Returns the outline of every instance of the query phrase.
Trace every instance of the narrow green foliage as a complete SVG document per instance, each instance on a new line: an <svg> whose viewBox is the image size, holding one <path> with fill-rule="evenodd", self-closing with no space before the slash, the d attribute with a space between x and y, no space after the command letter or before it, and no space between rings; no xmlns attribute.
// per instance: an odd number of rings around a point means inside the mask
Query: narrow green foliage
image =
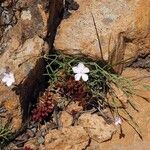
<svg viewBox="0 0 150 150"><path fill-rule="evenodd" d="M45 56L46 60L47 60L48 64L46 68L47 70L47 74L49 77L50 86L54 86L54 84L58 81L63 79L64 75L73 75L72 68L80 62L83 62L85 66L89 68L90 70L89 77L89 81L88 79L87 84L92 92L95 96L104 96L105 98L105 92L107 92L107 88L111 88L110 82L111 83L113 83L119 88L127 95L130 96L132 92L132 86L129 80L126 79L116 74L110 73L112 72L111 67L108 67L104 62L93 60L84 56L81 57L77 56L74 57L72 56L60 54L61 53L54 51L56 52L54 52L48 56Z"/></svg>
<svg viewBox="0 0 150 150"><path fill-rule="evenodd" d="M4 144L7 140L8 142L8 140L12 133L10 130L11 129L9 129L0 123L0 144Z"/></svg>
<svg viewBox="0 0 150 150"><path fill-rule="evenodd" d="M63 82L65 76L74 75L73 70L72 72L72 67L73 67L79 64L77 63L83 62L85 66L89 68L90 71L88 75L89 75L89 80L85 83L88 88L91 94L93 99L96 99L98 105L103 103L106 107L110 108L111 111L113 116L119 116L128 122L129 121L132 126L139 135L140 133L141 132L137 129L137 125L133 118L130 114L126 109L122 100L117 94L115 90L116 89L120 90L126 98L126 102L128 102L132 107L134 110L138 111L135 105L131 99L132 99L132 95L134 94L134 89L131 81L125 78L114 73L114 72L111 66L107 66L109 65L103 61L103 62L91 59L92 58L87 58L87 56L73 56L61 54L57 51L53 51L49 56L45 56L46 59L48 63L47 68L46 66L47 72L47 74L49 77L50 88L55 88L55 84L59 82L59 81ZM97 109L100 110L100 106L97 106ZM106 97L109 93L110 98ZM115 89L112 87L115 86Z"/></svg>

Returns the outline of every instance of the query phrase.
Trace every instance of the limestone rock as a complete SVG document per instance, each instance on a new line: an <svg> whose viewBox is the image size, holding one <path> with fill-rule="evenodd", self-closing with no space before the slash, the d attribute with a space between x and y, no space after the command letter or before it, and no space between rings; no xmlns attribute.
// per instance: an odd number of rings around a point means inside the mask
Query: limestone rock
<svg viewBox="0 0 150 150"><path fill-rule="evenodd" d="M101 144L95 141L96 140L91 140L90 144L87 148L86 150L102 150L100 147Z"/></svg>
<svg viewBox="0 0 150 150"><path fill-rule="evenodd" d="M143 69L140 69L126 68L123 73L123 76L128 78L133 81L133 85L135 90L135 93L138 95L134 95L131 99L132 103L133 103L135 108L138 109L138 114L132 107L128 105L127 109L126 109L130 114L138 125L140 129L143 140L141 140L139 136L133 128L125 121L124 121L122 125L123 133L125 136L125 138L121 138L120 140L119 136L120 132L118 130L118 133L113 136L112 140L108 141L109 142L104 142L100 145L102 150L145 150L149 150L150 144L150 106L148 102L149 101L144 100L143 98L150 100L150 90L146 89L145 86L148 85L146 86L150 85L150 80L149 75L150 77L150 72L147 71ZM124 117L126 117L125 114Z"/></svg>
<svg viewBox="0 0 150 150"><path fill-rule="evenodd" d="M124 59L134 58L141 52L148 53L150 50L149 34L150 28L150 24L149 20L150 16L150 1L140 0L131 1L127 0L120 0L122 1L114 0L100 0L102 1L94 0L90 1L84 0L75 0L79 5L79 9L73 13L69 18L62 21L57 33L54 44L55 48L60 50L65 53L74 54L78 54L82 53L90 56L98 58L98 57L102 58L99 48L98 40L94 23L92 16L93 15L98 33L100 38L101 44L104 60L108 60L110 57L114 60L110 63L116 64Z"/></svg>
<svg viewBox="0 0 150 150"><path fill-rule="evenodd" d="M37 141L37 139L31 139L23 145L25 146L23 147L27 147L30 148L34 150L38 149L39 145Z"/></svg>
<svg viewBox="0 0 150 150"><path fill-rule="evenodd" d="M85 149L88 144L89 140L89 137L85 130L80 126L75 126L73 127L69 127L63 128L60 130L52 130L46 135L45 140L45 150L49 149L54 150L80 150Z"/></svg>
<svg viewBox="0 0 150 150"><path fill-rule="evenodd" d="M89 135L91 139L92 139L98 142L99 143L106 141L110 139L111 139L112 136L116 130L114 126L112 125L108 125L104 120L104 119L96 114L93 114L93 115L89 113L85 113L87 114L84 114L79 117L78 124L84 128L85 128L85 129Z"/></svg>
<svg viewBox="0 0 150 150"><path fill-rule="evenodd" d="M44 68L43 70L41 66L45 64L40 59L42 51L44 47L44 43L43 39L42 39L37 36L27 40L15 50L12 48L14 43L10 42L6 43L8 44L8 48L5 53L4 52L1 56L0 63L1 61L0 68L5 68L9 67L10 71L14 74L15 78L15 82L14 91L12 91L10 87L8 87L4 84L1 82L0 88L1 90L1 96L0 94L1 100L1 104L4 105L8 112L9 112L13 115L12 118L13 130L19 129L19 127L21 127L22 118L25 114L22 114L22 110L24 107L23 113L25 113L26 110L27 112L27 106L25 106L25 102L26 103L28 106L29 100L27 100L33 91L33 88L40 77L44 71ZM38 61L40 65L36 66ZM41 70L39 72L37 68ZM20 92L17 95L16 92ZM19 126L17 125L19 122ZM16 40L18 40L17 37ZM25 101L24 102L20 102L23 101Z"/></svg>
<svg viewBox="0 0 150 150"><path fill-rule="evenodd" d="M45 41L45 37L50 35L49 40L53 41L52 31L57 27L58 22L60 13L62 9L62 0L53 0L50 4L49 0L23 0L14 1L4 0L0 3L0 26L2 27L0 30L0 107L4 106L8 112L1 114L5 116L7 114L6 118L10 117L9 119L5 119L6 120L2 123L7 124L9 121L9 124L14 131L18 130L26 119L28 115L30 103L31 100L35 94L38 91L41 84L44 80L43 74L45 70L45 63L42 57L43 54L47 53L52 44L49 41L49 46ZM15 83L11 87L7 87L2 81L3 77L6 72L10 72L14 74L15 79ZM4 119L5 118L0 118L0 121Z"/></svg>
<svg viewBox="0 0 150 150"><path fill-rule="evenodd" d="M4 117L0 117L0 122L1 122L5 125L9 123L10 129L11 127L12 131L16 131L17 130L21 127L22 121L21 105L20 104L19 97L15 94L16 93L7 87L3 85L0 85L0 94L1 92L0 97L1 101L0 102L0 106L6 109L6 112L1 113L2 116L4 116ZM11 119L11 123L10 121Z"/></svg>
<svg viewBox="0 0 150 150"><path fill-rule="evenodd" d="M71 125L73 121L73 118L70 114L65 111L64 111L61 113L60 120L62 127L72 126Z"/></svg>

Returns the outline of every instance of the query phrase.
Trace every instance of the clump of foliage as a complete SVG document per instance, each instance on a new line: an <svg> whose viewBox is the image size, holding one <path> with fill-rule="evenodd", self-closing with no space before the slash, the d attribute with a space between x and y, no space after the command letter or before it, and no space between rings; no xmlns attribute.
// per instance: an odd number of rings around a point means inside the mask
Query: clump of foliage
<svg viewBox="0 0 150 150"><path fill-rule="evenodd" d="M32 120L36 122L40 122L46 119L46 116L47 118L49 114L52 113L55 105L55 103L50 92L47 90L46 90L43 95L44 96L40 97L40 101L38 105L37 104L36 108L33 109L32 114Z"/></svg>
<svg viewBox="0 0 150 150"><path fill-rule="evenodd" d="M81 106L85 107L87 102L88 102L91 97L91 96L90 92L85 84L80 81L75 81L73 76L65 76L67 77L63 80L66 82L59 82L56 86L57 89L59 89L58 93L59 92L64 98L64 96L74 101L79 101L79 105L83 105Z"/></svg>
<svg viewBox="0 0 150 150"><path fill-rule="evenodd" d="M126 104L129 103L133 108L133 109L137 110L134 105L134 104L131 100L134 89L130 81L127 79L115 73L111 66L109 66L106 62L98 60L94 60L83 55L77 56L66 55L54 50L51 54L45 57L48 64L46 68L47 70L47 75L49 76L50 88L52 90L58 91L60 93L65 95L69 101L72 100L81 100L81 103L91 108L95 108L98 111L102 113L100 114L104 117L102 110L106 108L109 108L115 121L116 116L121 118L121 119L126 121L134 128L136 132L140 135L140 130L139 132L138 126L131 115L126 109ZM74 75L73 71L73 67L80 63L81 61L85 66L89 68L90 72L88 74L89 80L85 82L81 81L75 81L73 75ZM88 108L84 106L85 110Z"/></svg>
<svg viewBox="0 0 150 150"><path fill-rule="evenodd" d="M12 134L11 130L9 129L5 126L0 123L0 145L3 144L8 141Z"/></svg>

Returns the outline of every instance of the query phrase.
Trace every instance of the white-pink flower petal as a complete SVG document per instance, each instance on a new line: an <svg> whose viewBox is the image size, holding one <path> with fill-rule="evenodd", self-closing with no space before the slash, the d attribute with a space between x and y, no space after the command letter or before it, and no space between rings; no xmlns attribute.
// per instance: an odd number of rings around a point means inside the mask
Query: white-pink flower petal
<svg viewBox="0 0 150 150"><path fill-rule="evenodd" d="M72 69L74 73L78 73L79 71L78 67L74 66L76 67L73 67Z"/></svg>
<svg viewBox="0 0 150 150"><path fill-rule="evenodd" d="M89 73L89 68L85 67L83 63L81 62L76 66L72 68L72 69L75 74L75 80L78 81L81 79L82 76L83 81L87 81L88 80L88 76L87 73Z"/></svg>
<svg viewBox="0 0 150 150"><path fill-rule="evenodd" d="M5 76L2 78L2 82L5 82L3 83L7 82L8 78L8 75L4 73L3 75Z"/></svg>
<svg viewBox="0 0 150 150"><path fill-rule="evenodd" d="M6 84L9 88L11 86L13 82L10 80L9 79L6 83Z"/></svg>
<svg viewBox="0 0 150 150"><path fill-rule="evenodd" d="M15 81L14 74L10 72L8 73L3 73L3 75L2 82L4 82L9 88Z"/></svg>
<svg viewBox="0 0 150 150"><path fill-rule="evenodd" d="M85 67L84 66L83 73L89 73L89 68Z"/></svg>
<svg viewBox="0 0 150 150"><path fill-rule="evenodd" d="M82 76L82 74L75 74L75 81L79 81Z"/></svg>
<svg viewBox="0 0 150 150"><path fill-rule="evenodd" d="M82 77L83 81L87 81L88 79L88 75L86 74L82 74Z"/></svg>
<svg viewBox="0 0 150 150"><path fill-rule="evenodd" d="M115 117L115 125L119 125L122 124L122 119L119 117Z"/></svg>
<svg viewBox="0 0 150 150"><path fill-rule="evenodd" d="M79 63L78 66L78 70L79 68L80 72L84 72L83 71L85 67L83 63Z"/></svg>

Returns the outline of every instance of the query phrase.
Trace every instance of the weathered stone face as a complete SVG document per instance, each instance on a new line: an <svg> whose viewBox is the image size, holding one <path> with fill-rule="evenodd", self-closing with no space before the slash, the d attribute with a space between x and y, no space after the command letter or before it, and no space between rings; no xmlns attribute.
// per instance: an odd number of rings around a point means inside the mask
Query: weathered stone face
<svg viewBox="0 0 150 150"><path fill-rule="evenodd" d="M80 126L75 126L73 127L69 126L71 127L66 127L59 130L51 130L45 137L45 149L50 149L61 150L59 149L66 150L71 150L69 149L76 150L80 150L85 149L88 144L89 140L89 137L87 133L84 129L84 128Z"/></svg>
<svg viewBox="0 0 150 150"><path fill-rule="evenodd" d="M76 12L72 12L72 14L69 18L62 21L56 36L54 45L56 49L58 49L65 53L76 54L85 53L83 54L89 55L93 57L102 57L99 48L98 40L92 16L93 15L98 33L100 38L104 60L108 60L109 56L113 57L113 64L118 62L122 60L122 56L123 58L128 59L132 57L136 57L141 50L141 45L144 52L149 52L150 44L148 36L150 29L150 8L149 10L150 5L150 1L138 0L131 1L127 0L119 0L121 1L115 0L104 0L100 1L96 0L89 1L85 0L75 0L79 4L79 8ZM116 49L116 53L112 54ZM142 40L144 42L142 45Z"/></svg>
<svg viewBox="0 0 150 150"><path fill-rule="evenodd" d="M10 0L6 0L2 3L0 3L0 14L4 14L0 16L0 24L3 28L0 33L0 79L0 106L4 106L7 110L7 114L9 114L11 122L9 123L14 131L19 129L27 114L31 97L41 81L43 80L43 74L45 69L44 60L42 59L42 55L48 52L49 48L47 43L44 40L47 35L51 35L51 30L56 29L55 20L56 19L60 20L59 15L63 6L62 5L62 0L57 1L53 0L53 4L48 1L50 0L39 0L41 1L33 0L23 0L25 1L20 0L16 2L8 1ZM5 83L1 82L3 75L8 68L10 72L14 74L15 79L15 83L11 87L7 87ZM3 123L6 124L8 123L8 119L2 119ZM48 23L51 22L51 29L48 28ZM53 12L51 9L49 8L53 8ZM7 13L11 11L13 13ZM13 20L15 17L15 21Z"/></svg>
<svg viewBox="0 0 150 150"><path fill-rule="evenodd" d="M88 133L90 138L101 143L103 142L111 139L113 134L114 134L116 130L114 126L112 124L110 125L107 124L102 117L100 117L97 115L96 114L92 115L89 113L85 114L84 114L79 117L78 124L83 127L84 127L87 132Z"/></svg>

